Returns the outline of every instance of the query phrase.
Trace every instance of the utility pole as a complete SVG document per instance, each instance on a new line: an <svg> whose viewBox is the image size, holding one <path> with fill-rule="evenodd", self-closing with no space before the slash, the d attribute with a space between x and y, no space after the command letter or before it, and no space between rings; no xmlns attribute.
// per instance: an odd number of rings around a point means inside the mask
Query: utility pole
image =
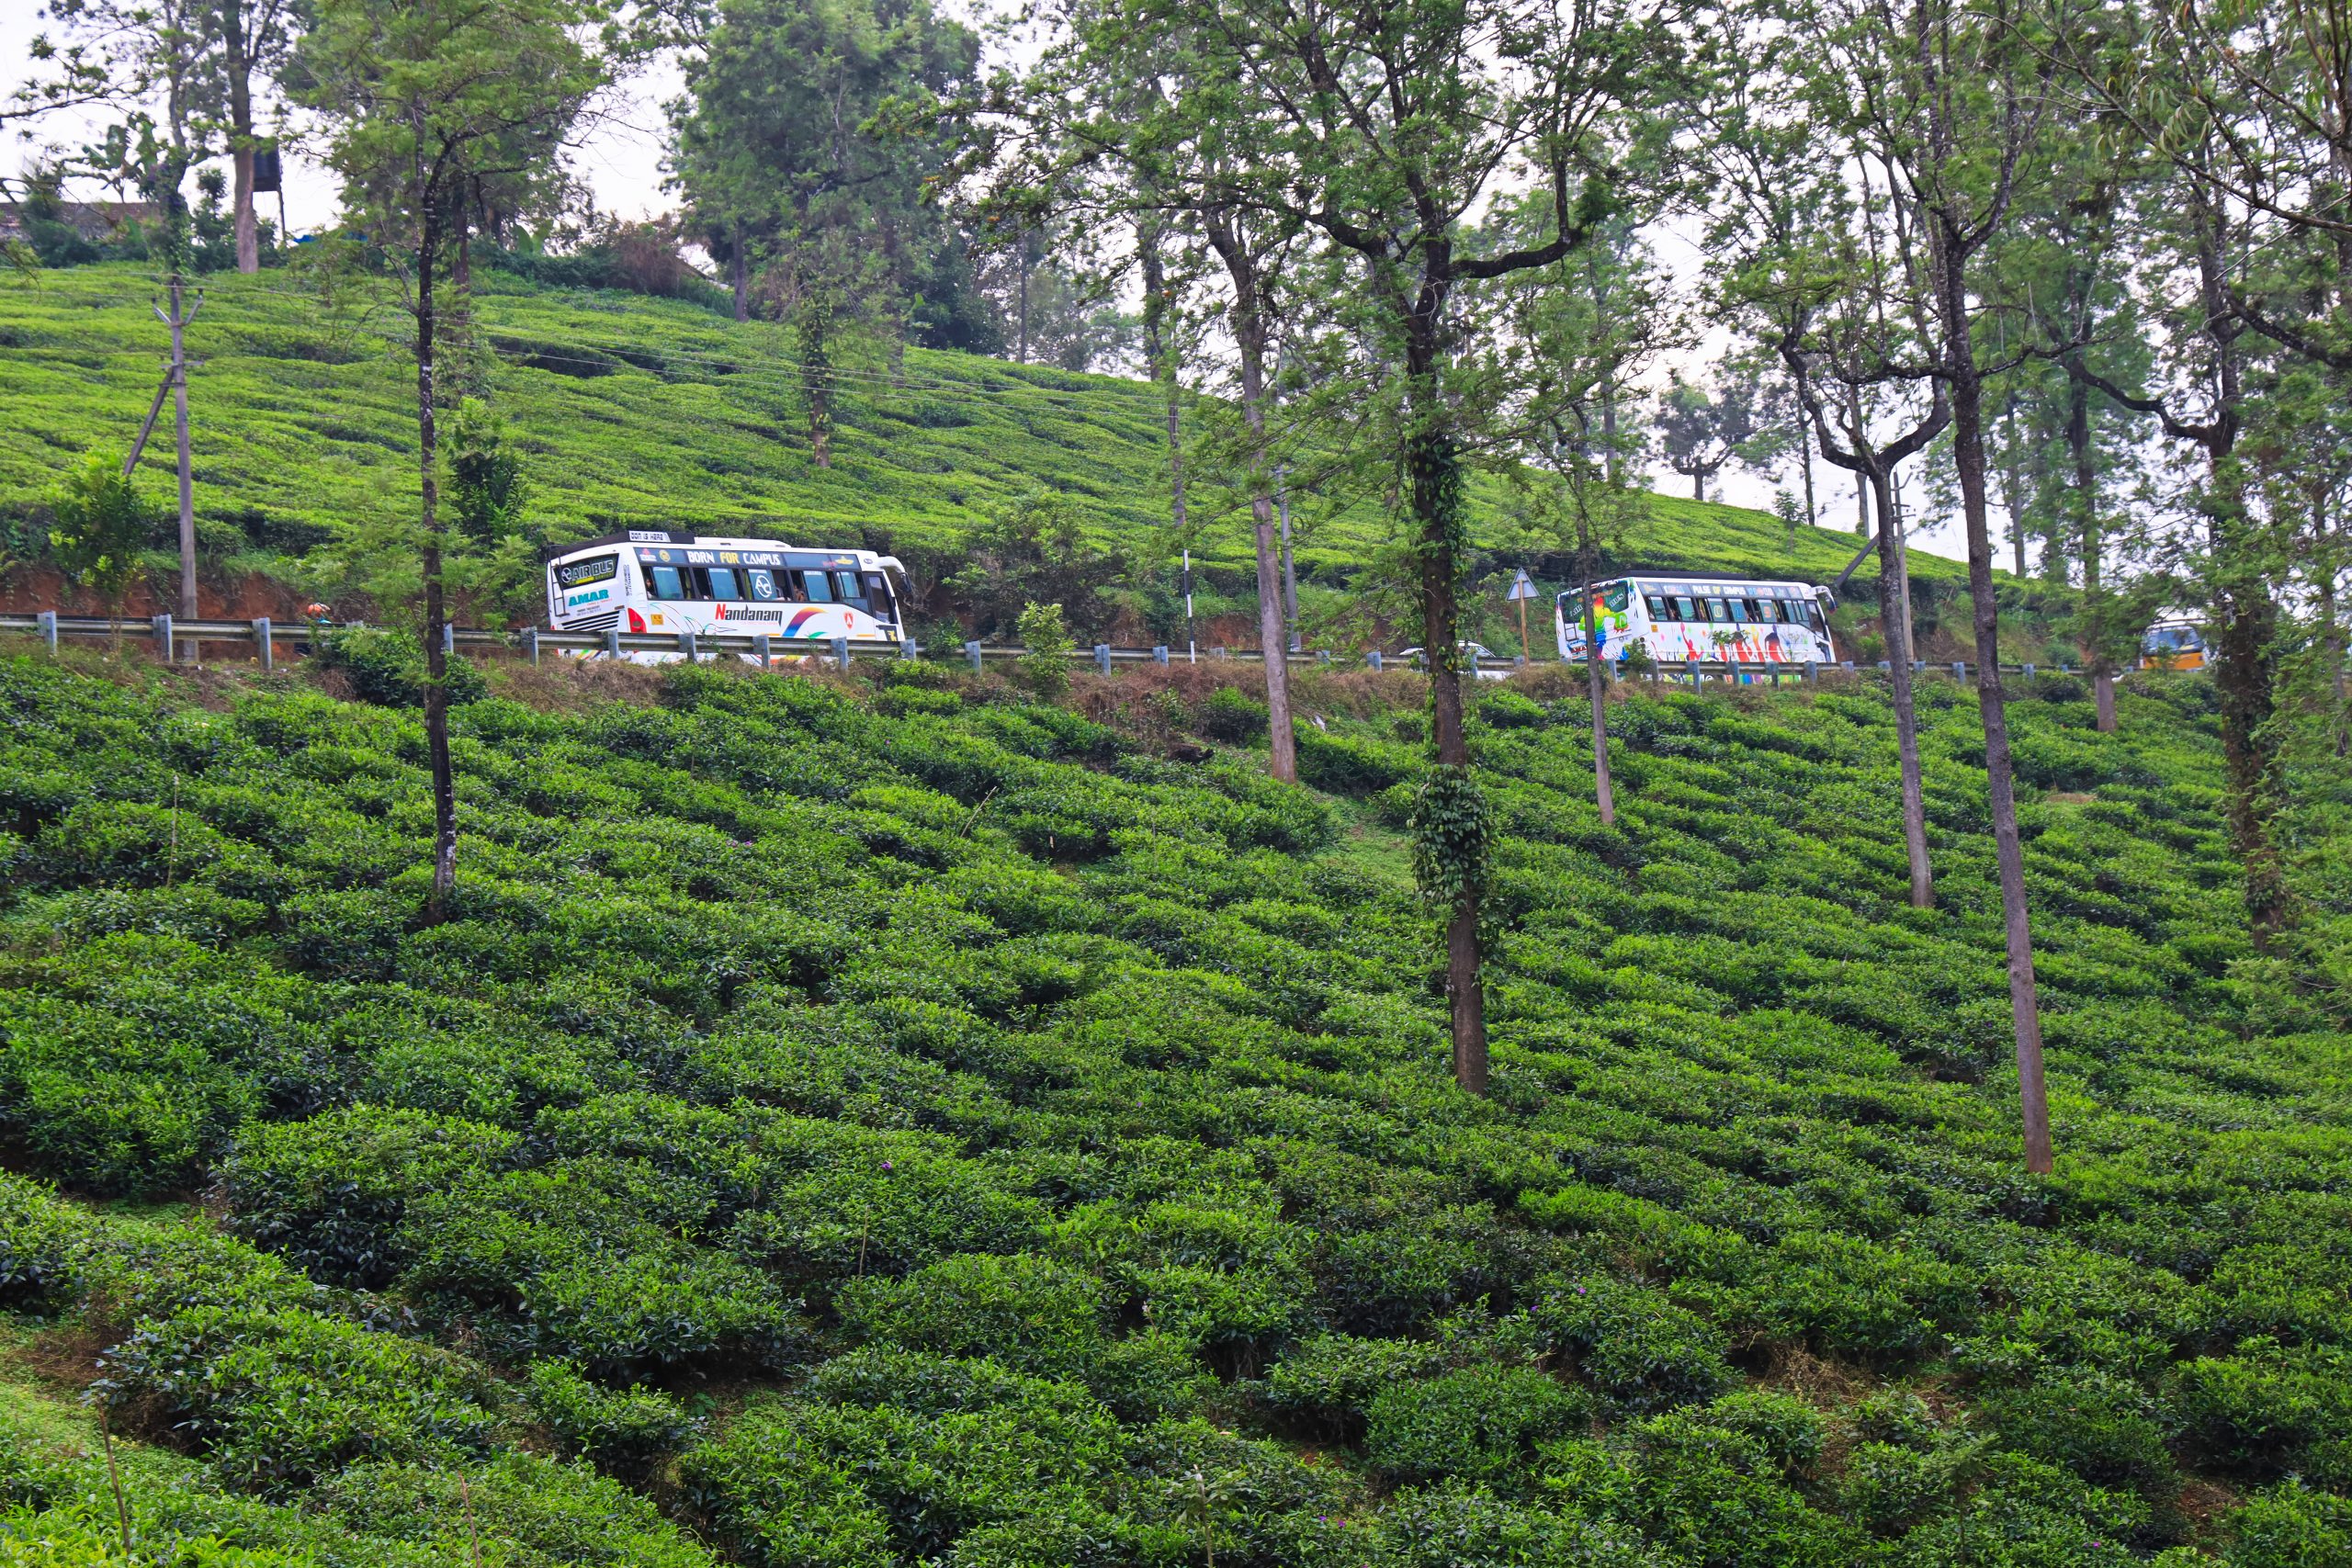
<svg viewBox="0 0 2352 1568"><path fill-rule="evenodd" d="M1288 632L1288 649L1295 654L1303 650L1303 636L1298 615L1295 574L1291 545L1291 520L1284 465L1277 469L1278 499L1284 615Z"/></svg>
<svg viewBox="0 0 2352 1568"><path fill-rule="evenodd" d="M178 498L178 535L180 556L179 615L191 623L198 617L187 378L184 330L202 303L200 292L194 307L183 310L182 278L175 267L168 284L172 310L167 315L158 309L157 315L166 322L171 333L172 359L170 376L175 404ZM191 663L198 659L198 646L192 637L187 644Z"/></svg>
<svg viewBox="0 0 2352 1568"><path fill-rule="evenodd" d="M204 303L200 289L193 304L182 310L182 280L175 270L168 282L172 309L154 308L154 314L170 328L172 354L163 379L122 468L127 480L134 472L157 420L167 392L175 399L178 494L178 536L181 562L181 579L178 615L186 622L198 618L196 579L195 547L184 331ZM187 643L191 662L197 658L197 645L192 638Z"/></svg>

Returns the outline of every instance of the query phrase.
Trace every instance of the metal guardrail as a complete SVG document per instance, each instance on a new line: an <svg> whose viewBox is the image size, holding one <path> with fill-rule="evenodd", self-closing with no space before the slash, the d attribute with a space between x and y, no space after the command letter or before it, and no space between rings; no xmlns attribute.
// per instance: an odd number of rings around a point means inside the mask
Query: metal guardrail
<svg viewBox="0 0 2352 1568"><path fill-rule="evenodd" d="M445 626L445 648L496 649L521 654L536 663L548 652L623 655L651 652L692 659L734 654L769 664L819 660L846 671L854 659L916 660L925 652L917 640L784 638L765 633L680 633L563 632L532 628L514 633ZM0 631L39 635L52 652L62 637L110 637L119 635L150 639L166 662L187 643L251 642L265 671L274 668L277 642L308 639L339 628L335 622L274 623L271 618L178 620L167 615L112 621L104 616L74 616L47 612L0 614ZM1708 680L1780 685L1785 680L1816 685L1826 674L1853 675L1858 668L1852 661L1757 663L1725 660L1688 660L1657 665L1642 678L1699 686ZM1166 644L1146 649L1100 644L1070 650L1072 661L1092 664L1104 675L1122 664L1219 661L1263 662L1261 650L1218 648L1174 652ZM1028 657L1025 647L965 641L960 655L978 672L986 663ZM1284 655L1290 667L1337 668L1334 653L1328 650L1303 650ZM1475 668L1479 674L1508 674L1530 666L1523 657L1476 659ZM1366 668L1423 669L1419 657L1407 660L1374 651L1363 656ZM1914 675L1948 671L1956 680L1966 681L1970 664L1913 661ZM2037 679L2036 664L2001 665L2002 673ZM2052 673L2070 676L2072 669L2061 663ZM1888 672L1892 665L1881 660L1875 670Z"/></svg>

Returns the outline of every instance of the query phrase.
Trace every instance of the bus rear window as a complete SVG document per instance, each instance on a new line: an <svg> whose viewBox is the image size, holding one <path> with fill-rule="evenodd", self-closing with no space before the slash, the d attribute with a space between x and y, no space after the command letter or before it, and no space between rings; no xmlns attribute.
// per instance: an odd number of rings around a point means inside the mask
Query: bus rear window
<svg viewBox="0 0 2352 1568"><path fill-rule="evenodd" d="M1601 596L1603 607L1611 612L1622 613L1627 608L1629 598L1629 586L1624 582L1619 581L1607 584Z"/></svg>
<svg viewBox="0 0 2352 1568"><path fill-rule="evenodd" d="M655 600L680 601L688 598L689 591L685 571L675 566L655 565L646 568L651 594Z"/></svg>

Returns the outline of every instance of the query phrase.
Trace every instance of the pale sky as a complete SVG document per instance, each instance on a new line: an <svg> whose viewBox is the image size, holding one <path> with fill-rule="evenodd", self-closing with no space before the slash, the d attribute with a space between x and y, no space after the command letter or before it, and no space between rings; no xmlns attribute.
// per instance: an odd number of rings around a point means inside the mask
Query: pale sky
<svg viewBox="0 0 2352 1568"><path fill-rule="evenodd" d="M630 220L652 216L674 207L674 197L662 188L663 102L679 92L680 76L666 60L623 85L572 156L573 171L589 186L599 210ZM337 197L332 175L297 152L288 156L285 203L288 225L297 236L333 220ZM12 95L32 68L28 49L33 36L50 28L40 18L41 0L0 0L0 98ZM35 161L43 143L71 147L90 135L99 115L67 113L39 122L29 141L12 130L0 153L0 172L13 174ZM1776 488L1803 493L1792 458L1777 479L1727 468L1711 487L1711 498L1770 510ZM1849 528L1855 512L1852 478L1815 459L1815 480L1821 522L1833 528ZM1660 259L1680 285L1693 282L1704 263L1699 248L1686 237L1664 226L1651 237ZM1914 514L1912 544L1935 554L1964 555L1956 517L1922 525ZM1696 376L1726 344L1719 330L1685 358L1684 373ZM1667 494L1688 495L1689 480L1662 468L1654 471L1654 488ZM276 198L266 194L258 199L263 215L275 220ZM1905 499L1910 502L1923 488L1914 473Z"/></svg>

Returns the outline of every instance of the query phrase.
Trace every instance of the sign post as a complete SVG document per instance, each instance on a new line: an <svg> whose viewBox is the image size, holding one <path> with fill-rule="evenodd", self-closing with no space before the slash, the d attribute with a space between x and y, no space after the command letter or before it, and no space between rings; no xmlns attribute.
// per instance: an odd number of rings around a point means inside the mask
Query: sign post
<svg viewBox="0 0 2352 1568"><path fill-rule="evenodd" d="M1527 602L1537 597L1537 590L1523 567L1518 570L1507 596L1508 600L1517 602L1519 608L1520 629L1521 634L1521 653L1523 657L1531 652L1527 619Z"/></svg>
<svg viewBox="0 0 2352 1568"><path fill-rule="evenodd" d="M1188 545L1183 551L1182 587L1184 599L1187 631L1188 662L1197 663L1197 648L1193 626L1193 597L1192 570Z"/></svg>

